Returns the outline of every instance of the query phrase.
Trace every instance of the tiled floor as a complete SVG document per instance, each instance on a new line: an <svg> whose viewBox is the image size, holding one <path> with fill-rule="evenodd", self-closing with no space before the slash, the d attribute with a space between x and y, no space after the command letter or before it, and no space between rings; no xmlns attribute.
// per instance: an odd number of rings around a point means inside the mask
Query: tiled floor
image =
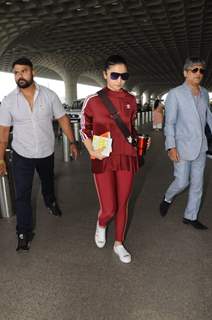
<svg viewBox="0 0 212 320"><path fill-rule="evenodd" d="M63 212L63 217L59 218L49 215L43 203L37 178L36 177L33 192L33 203L36 221L36 234L29 253L16 253L15 218L0 221L0 320L212 320L212 256L211 252L212 234L212 181L211 176L212 160L208 160L206 172L204 199L199 219L210 227L208 231L198 231L182 224L183 209L186 201L187 191L178 196L167 217L162 219L158 211L158 205L165 190L172 178L171 166L164 151L162 133L151 133L153 142L151 149L146 157L145 165L136 177L129 208L129 223L126 244L132 254L133 260L131 264L125 265L118 261L112 250L113 242L113 223L109 225L107 246L103 249L97 249L93 241L98 207L97 199L89 167L88 158L84 150L79 161L66 164L62 161L61 146L57 141L56 148L56 186L58 201Z"/></svg>

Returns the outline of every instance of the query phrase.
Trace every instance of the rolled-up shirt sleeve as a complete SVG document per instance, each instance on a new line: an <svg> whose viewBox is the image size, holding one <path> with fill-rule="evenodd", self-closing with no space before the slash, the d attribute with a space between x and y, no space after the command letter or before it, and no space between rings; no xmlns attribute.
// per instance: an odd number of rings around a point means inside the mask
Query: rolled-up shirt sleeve
<svg viewBox="0 0 212 320"><path fill-rule="evenodd" d="M8 127L13 125L12 115L11 114L9 109L10 109L9 99L7 98L8 97L4 98L1 105L0 106L0 125L3 126L4 126Z"/></svg>
<svg viewBox="0 0 212 320"><path fill-rule="evenodd" d="M81 128L80 133L82 141L86 140L87 139L92 139L93 135L93 119L91 109L91 101L89 97L84 101L81 114Z"/></svg>
<svg viewBox="0 0 212 320"><path fill-rule="evenodd" d="M66 114L65 110L58 96L53 92L52 93L52 102L53 114L55 119L58 119L62 117Z"/></svg>

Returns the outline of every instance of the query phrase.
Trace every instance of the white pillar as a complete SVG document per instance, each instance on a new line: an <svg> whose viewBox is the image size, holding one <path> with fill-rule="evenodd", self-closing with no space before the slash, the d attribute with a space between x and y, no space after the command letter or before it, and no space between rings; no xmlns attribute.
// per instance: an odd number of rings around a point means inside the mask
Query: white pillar
<svg viewBox="0 0 212 320"><path fill-rule="evenodd" d="M142 105L143 103L143 89L139 88L138 91L138 97L137 95L140 104Z"/></svg>
<svg viewBox="0 0 212 320"><path fill-rule="evenodd" d="M68 105L72 105L72 102L77 99L77 84L78 76L70 72L64 76L65 88L65 100Z"/></svg>
<svg viewBox="0 0 212 320"><path fill-rule="evenodd" d="M150 103L150 94L148 90L146 90L143 94L143 104L146 103Z"/></svg>

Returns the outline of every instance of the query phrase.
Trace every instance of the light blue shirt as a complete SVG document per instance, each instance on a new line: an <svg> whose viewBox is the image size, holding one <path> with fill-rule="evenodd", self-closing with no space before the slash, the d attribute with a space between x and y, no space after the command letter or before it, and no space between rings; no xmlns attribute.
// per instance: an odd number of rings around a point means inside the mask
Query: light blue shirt
<svg viewBox="0 0 212 320"><path fill-rule="evenodd" d="M35 82L36 88L34 99L33 108L31 109L28 102L18 87L7 96L4 98L0 107L0 125L5 126L13 126L13 133L12 148L20 155L27 158L43 158L51 155L54 151L54 145L55 141L52 122L53 118L58 119L65 115L65 111L58 97L54 92L47 88L39 85Z"/></svg>

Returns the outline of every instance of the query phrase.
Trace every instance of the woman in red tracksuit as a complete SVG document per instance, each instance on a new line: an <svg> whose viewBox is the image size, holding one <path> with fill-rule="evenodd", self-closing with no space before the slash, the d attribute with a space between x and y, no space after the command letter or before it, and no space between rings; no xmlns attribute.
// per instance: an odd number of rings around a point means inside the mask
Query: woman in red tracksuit
<svg viewBox="0 0 212 320"><path fill-rule="evenodd" d="M122 262L127 263L131 262L131 255L123 245L125 230L127 222L127 210L128 202L132 187L134 175L138 168L138 164L136 148L129 144L125 138L98 95L99 94L95 94L88 97L85 101L82 109L81 126L81 134L84 144L93 160L91 160L95 183L99 199L100 207L97 223L95 237L96 244L99 248L103 248L106 242L106 228L109 221L114 217L115 219L115 236L114 251ZM134 136L136 133L134 127L134 120L136 116L137 109L135 97L123 89L123 87L129 75L127 71L126 61L120 56L114 55L107 59L103 73L107 85L104 89L107 95L119 113L119 115ZM101 153L102 149L94 150L92 144L92 139L93 135L102 135L109 131L112 139L112 151L108 157L104 157Z"/></svg>

